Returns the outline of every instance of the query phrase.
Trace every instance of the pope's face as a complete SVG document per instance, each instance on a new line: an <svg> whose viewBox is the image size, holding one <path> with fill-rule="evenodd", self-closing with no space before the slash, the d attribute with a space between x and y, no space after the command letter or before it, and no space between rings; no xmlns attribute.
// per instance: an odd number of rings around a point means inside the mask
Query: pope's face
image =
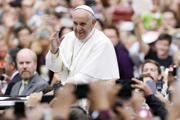
<svg viewBox="0 0 180 120"><path fill-rule="evenodd" d="M94 20L92 20L92 19L89 12L85 10L81 9L78 9L74 11L72 15L73 23L74 23L73 27L76 37L80 40L82 40L86 38L89 34L94 26L96 21Z"/></svg>

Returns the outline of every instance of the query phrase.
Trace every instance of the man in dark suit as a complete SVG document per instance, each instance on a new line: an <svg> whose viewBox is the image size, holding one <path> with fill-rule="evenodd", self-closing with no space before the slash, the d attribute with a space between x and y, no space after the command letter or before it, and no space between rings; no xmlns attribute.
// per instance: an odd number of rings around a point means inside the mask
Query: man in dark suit
<svg viewBox="0 0 180 120"><path fill-rule="evenodd" d="M10 81L8 85L4 95L10 95L11 90L15 83L21 80L21 78L17 70L16 57L17 54L20 49L16 48L8 50L5 60L5 73L9 78L10 76Z"/></svg>
<svg viewBox="0 0 180 120"><path fill-rule="evenodd" d="M16 83L13 87L10 94L12 96L26 96L32 94L30 93L38 92L48 87L48 83L43 80L36 71L37 65L37 57L35 53L32 50L25 48L21 50L20 50L17 55L17 67L20 75L22 79L22 80Z"/></svg>

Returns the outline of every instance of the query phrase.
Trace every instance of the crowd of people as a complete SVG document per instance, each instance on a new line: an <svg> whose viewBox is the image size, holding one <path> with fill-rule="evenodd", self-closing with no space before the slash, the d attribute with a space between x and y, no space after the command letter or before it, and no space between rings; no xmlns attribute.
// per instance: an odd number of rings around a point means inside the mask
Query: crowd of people
<svg viewBox="0 0 180 120"><path fill-rule="evenodd" d="M180 118L179 105L180 107L180 86L179 77L180 73L179 69L180 61L180 0L141 0L141 2L137 0L0 0L0 92L1 96L15 97L24 96L29 96L26 103L15 103L15 107L8 107L0 111L0 119L5 120L27 120L92 120L149 120L153 119L166 120L175 120Z"/></svg>

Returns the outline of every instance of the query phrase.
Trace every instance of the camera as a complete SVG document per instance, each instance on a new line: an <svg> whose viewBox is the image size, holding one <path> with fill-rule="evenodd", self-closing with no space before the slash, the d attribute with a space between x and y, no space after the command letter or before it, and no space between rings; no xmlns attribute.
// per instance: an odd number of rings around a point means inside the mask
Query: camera
<svg viewBox="0 0 180 120"><path fill-rule="evenodd" d="M62 87L64 86L60 83L62 82L59 82L55 84L51 87L49 87L45 89L41 92L43 92L42 100L41 98L41 103L48 103L55 97L56 93L57 90L61 87ZM51 91L54 91L54 94L52 95L44 95L49 92Z"/></svg>
<svg viewBox="0 0 180 120"><path fill-rule="evenodd" d="M55 93L60 87L64 86L60 83L62 82L59 82L55 84L51 87L49 87L45 89L41 92L43 92L43 94L45 94L53 90Z"/></svg>
<svg viewBox="0 0 180 120"><path fill-rule="evenodd" d="M136 83L135 82L131 80L120 80L120 79L116 81L116 84L118 84L122 86L121 90L118 92L117 96L123 100L127 101L128 100L130 99L132 95L132 91L135 89L130 86Z"/></svg>
<svg viewBox="0 0 180 120"><path fill-rule="evenodd" d="M87 98L87 95L90 90L89 86L87 85L89 84L78 84L77 86L76 84L76 88L74 92L74 93L77 98L78 99Z"/></svg>
<svg viewBox="0 0 180 120"><path fill-rule="evenodd" d="M24 102L15 102L14 109L14 113L17 119L25 117L25 106Z"/></svg>
<svg viewBox="0 0 180 120"><path fill-rule="evenodd" d="M173 67L172 75L175 76L177 75L177 67Z"/></svg>
<svg viewBox="0 0 180 120"><path fill-rule="evenodd" d="M53 95L43 95L41 101L39 102L44 103L49 103L53 100L55 96Z"/></svg>

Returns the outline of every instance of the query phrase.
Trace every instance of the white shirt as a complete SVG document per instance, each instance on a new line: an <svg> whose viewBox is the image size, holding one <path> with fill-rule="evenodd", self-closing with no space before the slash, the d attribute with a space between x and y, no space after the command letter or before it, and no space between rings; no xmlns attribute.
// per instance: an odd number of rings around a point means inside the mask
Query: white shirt
<svg viewBox="0 0 180 120"><path fill-rule="evenodd" d="M11 80L20 72L17 71L13 73L10 79Z"/></svg>

